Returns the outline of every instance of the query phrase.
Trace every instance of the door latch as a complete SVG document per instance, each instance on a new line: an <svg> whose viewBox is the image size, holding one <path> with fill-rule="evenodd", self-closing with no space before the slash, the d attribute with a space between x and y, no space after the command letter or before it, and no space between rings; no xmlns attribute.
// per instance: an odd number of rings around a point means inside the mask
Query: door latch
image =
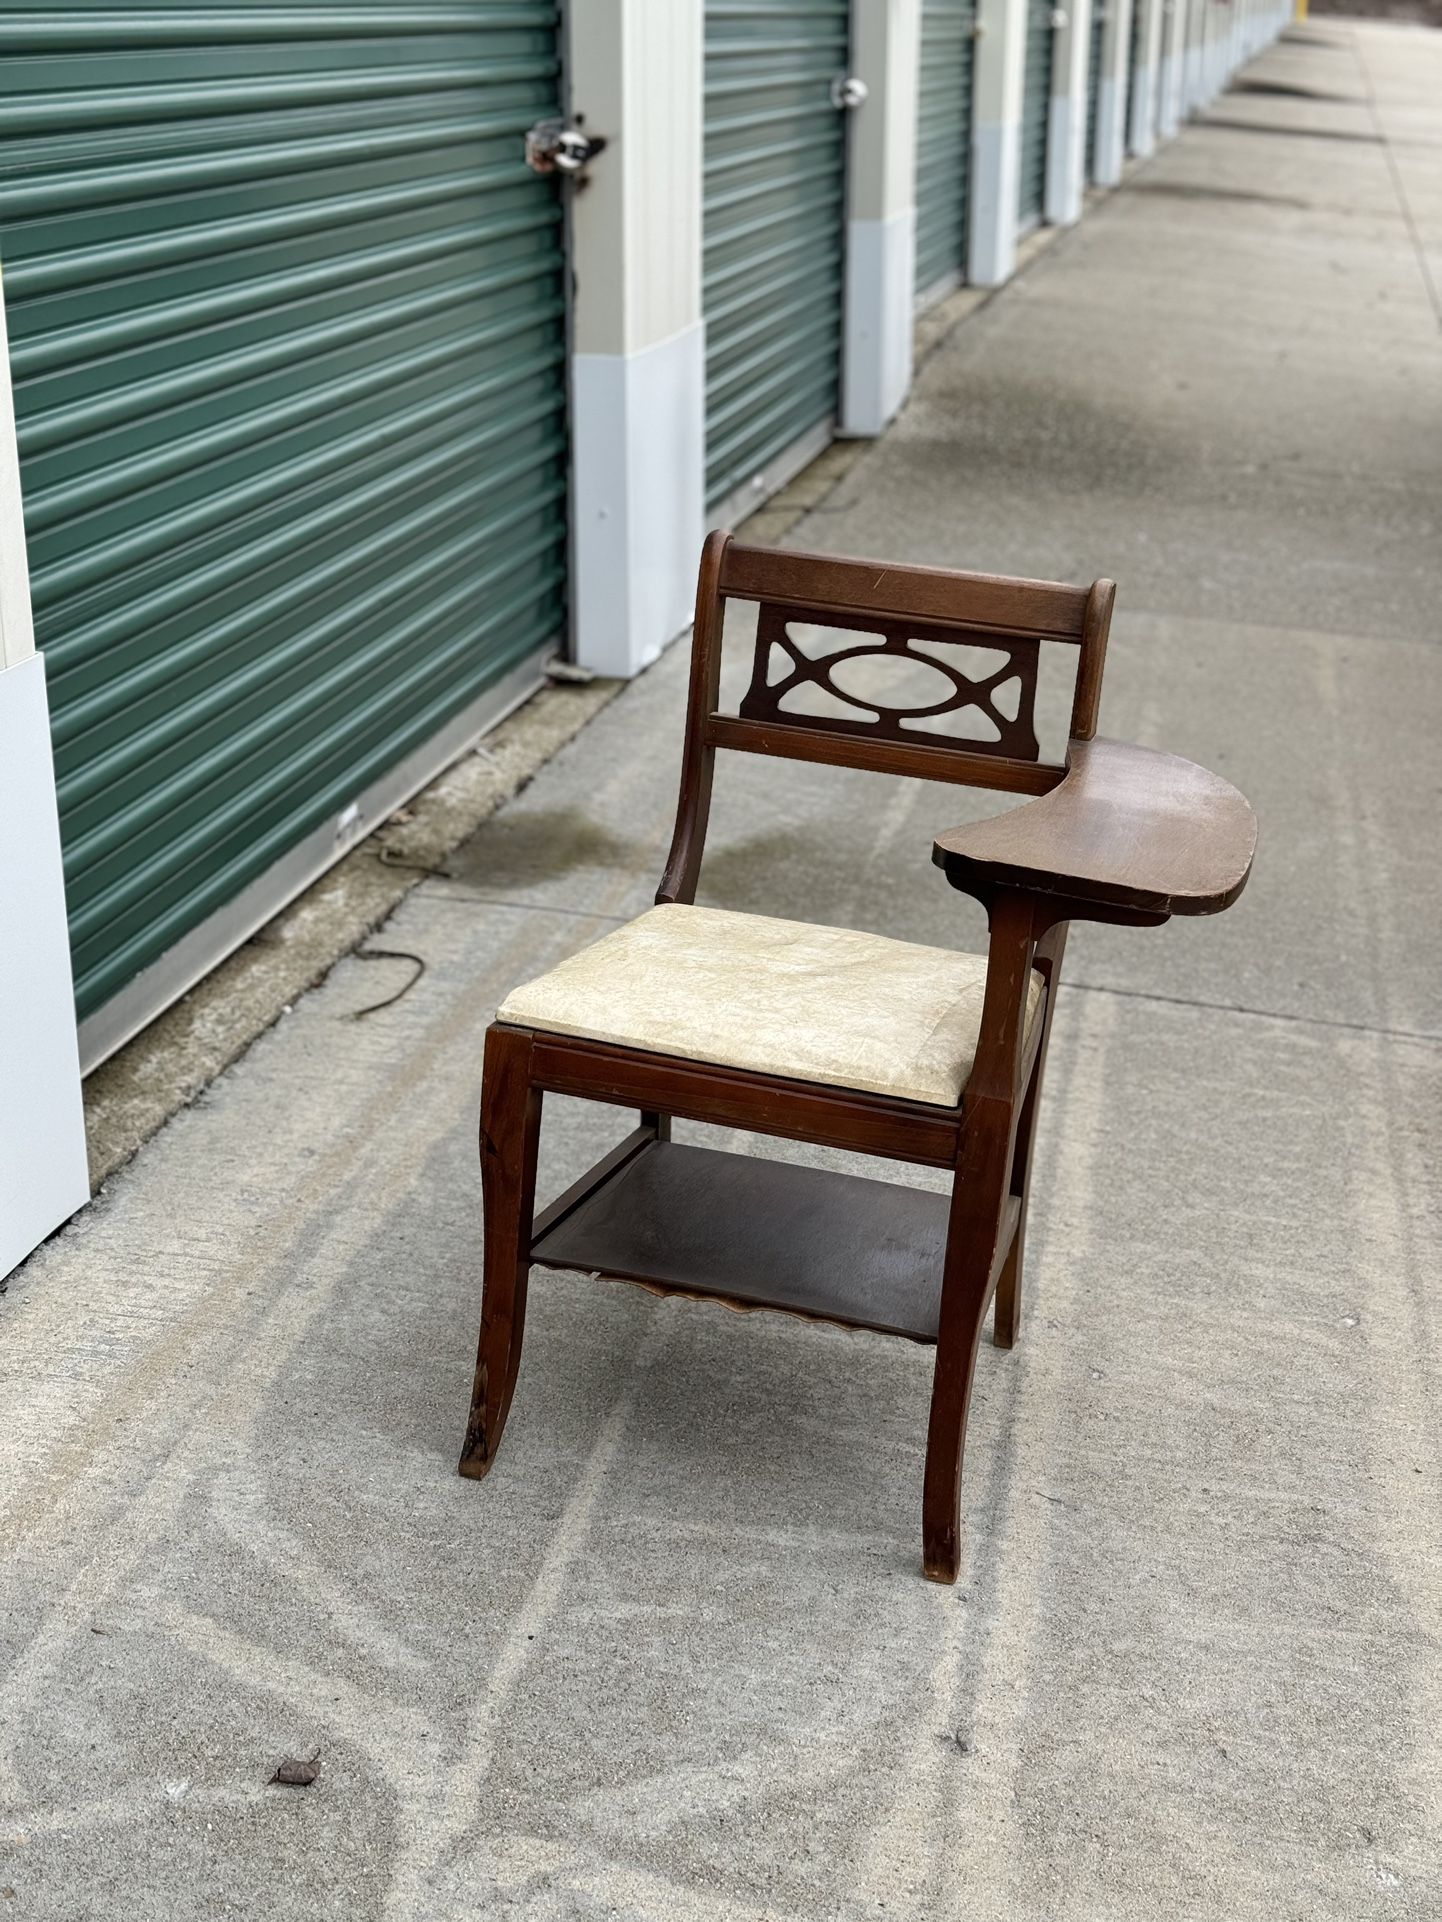
<svg viewBox="0 0 1442 1922"><path fill-rule="evenodd" d="M830 93L831 104L839 111L855 110L868 99L869 90L865 81L857 76L839 75L831 82Z"/></svg>
<svg viewBox="0 0 1442 1922"><path fill-rule="evenodd" d="M580 125L569 125L561 119L551 119L536 123L525 136L525 162L532 170L543 175L559 173L573 175L581 173L592 158L604 150L607 143L604 137L587 135Z"/></svg>

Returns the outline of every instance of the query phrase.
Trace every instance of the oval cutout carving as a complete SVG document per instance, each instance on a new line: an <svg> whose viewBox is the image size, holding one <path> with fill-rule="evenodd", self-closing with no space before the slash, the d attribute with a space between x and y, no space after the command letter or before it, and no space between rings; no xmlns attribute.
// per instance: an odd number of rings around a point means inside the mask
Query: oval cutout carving
<svg viewBox="0 0 1442 1922"><path fill-rule="evenodd" d="M952 704L957 698L956 682L939 667L913 656L904 656L878 649L840 659L829 668L828 678L842 695L872 709L880 707L895 712L917 713L935 711Z"/></svg>

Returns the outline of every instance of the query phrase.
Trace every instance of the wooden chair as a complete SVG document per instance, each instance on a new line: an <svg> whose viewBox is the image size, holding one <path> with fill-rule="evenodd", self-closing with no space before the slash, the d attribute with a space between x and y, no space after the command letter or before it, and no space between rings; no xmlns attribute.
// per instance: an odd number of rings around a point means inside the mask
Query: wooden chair
<svg viewBox="0 0 1442 1922"><path fill-rule="evenodd" d="M1247 881L1257 831L1248 803L1229 785L1183 759L1094 737L1114 584L1085 588L745 547L718 532L706 541L701 564L677 821L657 906L509 997L486 1036L481 1121L485 1240L481 1341L460 1473L482 1478L495 1460L517 1377L531 1263L635 1280L654 1290L867 1327L936 1346L923 1495L924 1568L934 1581L957 1579L962 1448L981 1329L994 1295L994 1341L1006 1349L1017 1339L1032 1145L1067 925L1074 918L1141 926L1226 909ZM991 934L986 958L695 906L717 748L914 776L1041 797L990 820L940 835L932 852L949 881L985 905ZM673 1115L949 1169L950 1196L672 1142ZM639 1109L641 1125L533 1221L537 1141L546 1090ZM951 693L924 708L889 708L836 682L843 660L925 660L948 677ZM1076 672L1065 766L1041 761L1033 713L1042 644L1075 649ZM723 614L732 599L758 605L752 680L736 717L717 711ZM961 739L907 725L972 708L988 718L996 740ZM1000 650L1002 665L977 680L947 659L956 644ZM795 637L799 623L856 635L814 658ZM846 718L797 711L797 692L814 687L810 703Z"/></svg>

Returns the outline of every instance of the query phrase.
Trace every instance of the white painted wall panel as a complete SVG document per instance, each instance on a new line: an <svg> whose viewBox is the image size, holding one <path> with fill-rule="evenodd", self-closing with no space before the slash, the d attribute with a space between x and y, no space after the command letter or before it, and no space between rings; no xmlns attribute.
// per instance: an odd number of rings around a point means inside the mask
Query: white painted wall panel
<svg viewBox="0 0 1442 1922"><path fill-rule="evenodd" d="M43 657L35 653L0 672L0 1276L8 1274L42 1239L88 1201L89 1192L74 1009Z"/></svg>

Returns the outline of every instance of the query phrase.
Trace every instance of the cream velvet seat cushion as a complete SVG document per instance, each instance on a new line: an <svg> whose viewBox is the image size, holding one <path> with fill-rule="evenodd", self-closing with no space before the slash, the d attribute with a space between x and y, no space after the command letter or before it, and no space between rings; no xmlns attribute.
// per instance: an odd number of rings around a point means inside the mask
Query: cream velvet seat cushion
<svg viewBox="0 0 1442 1922"><path fill-rule="evenodd" d="M503 1022L721 1065L950 1107L957 1105L973 1065L984 997L986 957L911 944L868 933L689 905L667 904L653 908L507 996L497 1016ZM1043 981L1034 970L1029 987L1027 1029L1037 1016Z"/></svg>

